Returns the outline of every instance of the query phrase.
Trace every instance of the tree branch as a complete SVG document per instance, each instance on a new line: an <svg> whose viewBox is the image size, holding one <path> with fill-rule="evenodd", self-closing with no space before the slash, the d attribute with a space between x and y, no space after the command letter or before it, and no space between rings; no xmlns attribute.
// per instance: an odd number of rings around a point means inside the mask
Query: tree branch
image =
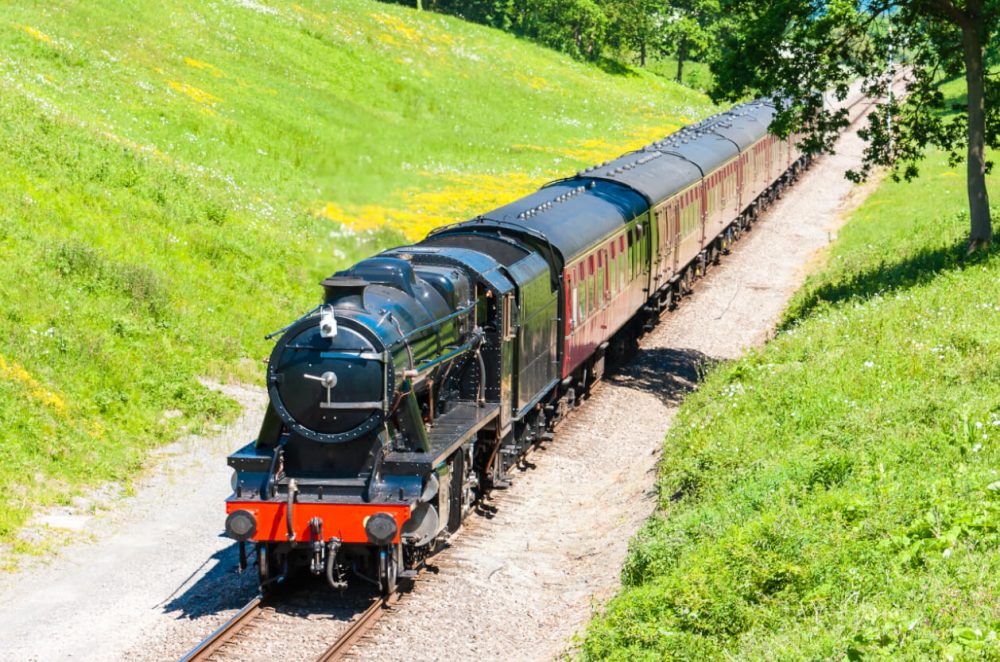
<svg viewBox="0 0 1000 662"><path fill-rule="evenodd" d="M930 4L960 27L964 28L968 27L969 17L962 11L950 0L931 0Z"/></svg>

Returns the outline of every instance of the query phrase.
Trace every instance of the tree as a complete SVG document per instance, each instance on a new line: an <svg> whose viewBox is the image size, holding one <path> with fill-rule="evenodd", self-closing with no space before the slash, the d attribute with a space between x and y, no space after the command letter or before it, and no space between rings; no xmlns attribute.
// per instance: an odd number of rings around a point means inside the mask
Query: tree
<svg viewBox="0 0 1000 662"><path fill-rule="evenodd" d="M676 81L682 83L684 61L701 57L708 53L715 42L715 26L719 16L720 6L718 0L669 0L662 35L664 42L664 52L674 55L677 61Z"/></svg>
<svg viewBox="0 0 1000 662"><path fill-rule="evenodd" d="M665 4L663 0L604 0L602 5L608 20L608 32L607 37L609 46L619 51L637 53L640 67L645 67L649 56L654 52L663 52L663 29Z"/></svg>
<svg viewBox="0 0 1000 662"><path fill-rule="evenodd" d="M498 28L520 36L527 37L581 59L597 59L602 53L605 43L606 17L597 0L390 0L421 9L454 15L464 19Z"/></svg>
<svg viewBox="0 0 1000 662"><path fill-rule="evenodd" d="M526 16L526 28L523 33L535 38L549 46L563 51L577 58L593 60L600 58L605 41L607 19L601 7L593 0L539 0L531 4L532 10Z"/></svg>
<svg viewBox="0 0 1000 662"><path fill-rule="evenodd" d="M930 145L944 149L956 165L964 148L967 168L970 222L969 251L988 245L993 237L985 177L992 165L985 158L986 146L997 147L1000 115L1000 80L986 69L986 53L1000 21L1000 0L724 0L724 10L732 20L731 29L724 32L720 57L712 66L719 84L713 94L718 99L736 100L750 93L772 95L779 99L775 128L782 136L793 130L805 130L804 147L811 152L830 151L836 132L847 124L847 111L825 108L824 91L831 90L840 102L846 98L851 80L860 79L864 91L872 97L882 97L860 134L867 142L862 167L847 174L856 181L867 176L875 165L891 166L893 177L911 179L919 174L917 165ZM951 106L938 89L943 78L964 75L968 94L962 105ZM906 78L905 100L889 93L890 67L896 65Z"/></svg>

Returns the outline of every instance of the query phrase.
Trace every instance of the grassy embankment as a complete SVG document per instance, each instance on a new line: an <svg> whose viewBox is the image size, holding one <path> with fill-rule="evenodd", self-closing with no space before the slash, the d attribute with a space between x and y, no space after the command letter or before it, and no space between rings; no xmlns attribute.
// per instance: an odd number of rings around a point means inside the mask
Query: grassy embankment
<svg viewBox="0 0 1000 662"><path fill-rule="evenodd" d="M686 61L683 66L682 73L682 81L684 85L696 90L707 91L713 86L714 80L709 65L701 62ZM665 57L654 59L648 63L649 70L668 80L676 80L677 60Z"/></svg>
<svg viewBox="0 0 1000 662"><path fill-rule="evenodd" d="M172 0L160 3L132 2L6 3L0 25L0 288L0 542L23 548L15 533L35 506L64 502L85 486L105 481L126 482L142 466L146 449L230 416L236 407L199 384L198 377L259 383L269 346L262 337L313 303L322 277L388 243L421 236L431 226L468 217L527 192L547 179L638 146L710 111L705 98L644 73L615 77L500 33L436 15L360 0L287 3L241 2L191 3Z"/></svg>
<svg viewBox="0 0 1000 662"><path fill-rule="evenodd" d="M584 659L937 659L1000 659L1000 255L962 258L968 228L963 167L951 168L940 154L932 154L921 178L911 184L886 182L857 210L832 249L825 269L811 277L794 299L775 340L740 360L716 366L682 407L665 442L659 480L660 510L634 541L623 574L625 588L592 623L583 646ZM991 196L1000 200L1000 184L991 178Z"/></svg>

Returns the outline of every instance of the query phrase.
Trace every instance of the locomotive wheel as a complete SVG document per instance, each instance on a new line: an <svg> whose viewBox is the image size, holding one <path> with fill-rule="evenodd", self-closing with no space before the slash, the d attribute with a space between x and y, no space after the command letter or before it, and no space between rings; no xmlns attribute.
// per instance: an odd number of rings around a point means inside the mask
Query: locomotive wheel
<svg viewBox="0 0 1000 662"><path fill-rule="evenodd" d="M680 281L680 293L683 295L688 295L693 291L692 282L691 271L690 267L685 270L683 275Z"/></svg>
<svg viewBox="0 0 1000 662"><path fill-rule="evenodd" d="M401 545L397 544L380 548L378 552L378 562L379 584L382 595L387 597L396 591L398 578L398 571L401 564Z"/></svg>
<svg viewBox="0 0 1000 662"><path fill-rule="evenodd" d="M282 564L274 550L274 546L263 543L258 543L256 548L258 575L258 582L259 590L263 593L270 591L277 587L280 578L282 574Z"/></svg>

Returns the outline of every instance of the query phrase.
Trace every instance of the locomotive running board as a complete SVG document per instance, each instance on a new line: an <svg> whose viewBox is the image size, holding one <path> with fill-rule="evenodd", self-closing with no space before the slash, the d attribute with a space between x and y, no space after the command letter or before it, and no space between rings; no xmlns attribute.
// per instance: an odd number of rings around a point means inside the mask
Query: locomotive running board
<svg viewBox="0 0 1000 662"><path fill-rule="evenodd" d="M457 449L486 425L499 415L499 405L495 403L487 403L481 406L473 402L461 401L453 404L446 413L435 418L434 425L427 432L429 452L389 452L382 461L382 472L387 475L420 473L425 474L439 466Z"/></svg>

